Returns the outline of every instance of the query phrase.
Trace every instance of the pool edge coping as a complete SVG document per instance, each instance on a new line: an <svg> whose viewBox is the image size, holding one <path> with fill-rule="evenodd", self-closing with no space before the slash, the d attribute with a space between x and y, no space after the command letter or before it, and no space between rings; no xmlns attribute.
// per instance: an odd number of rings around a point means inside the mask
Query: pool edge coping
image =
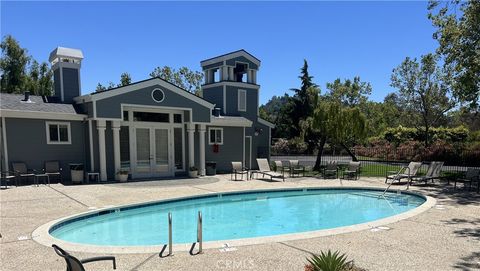
<svg viewBox="0 0 480 271"><path fill-rule="evenodd" d="M345 190L352 189L382 191L385 189L381 187L331 186L320 187L316 186L308 186L304 187L265 189L243 190L237 190L222 192L215 192L203 194L197 194L181 197L176 197L159 200L115 206L111 206L94 210L90 210L50 221L36 228L31 235L33 240L42 245L49 246L56 244L68 251L91 253L114 254L128 254L159 253L165 245L145 246L105 246L89 245L69 242L53 237L50 233L50 229L57 224L75 218L102 211L141 205L145 205L151 203L160 203L175 200L189 199L222 194L243 193L269 192L310 189L328 190L333 189ZM203 249L218 249L223 247L226 242L231 247L246 246L315 238L361 231L383 226L407 219L422 213L430 209L436 204L436 200L432 197L413 191L401 191L401 193L419 196L425 199L424 203L415 208L399 214L369 222L327 229L297 233L293 233L260 237L254 237L237 239L203 242ZM191 244L173 244L173 252L179 252L190 251L193 243ZM388 192L395 192L399 191L398 189L392 190Z"/></svg>

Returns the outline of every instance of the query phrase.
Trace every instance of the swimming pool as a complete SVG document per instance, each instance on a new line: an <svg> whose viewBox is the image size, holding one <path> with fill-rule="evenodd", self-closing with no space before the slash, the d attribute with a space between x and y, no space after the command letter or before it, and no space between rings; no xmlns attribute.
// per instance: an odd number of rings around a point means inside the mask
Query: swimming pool
<svg viewBox="0 0 480 271"><path fill-rule="evenodd" d="M408 193L387 193L382 197L382 191L369 189L326 189L325 188L226 193L192 197L109 209L80 216L55 223L49 230L51 236L68 242L102 246L152 246L166 244L168 237L168 212L172 212L173 222L173 242L177 244L191 243L196 241L197 212L201 211L203 215L203 241L227 240L308 232L358 224L393 216L413 209L426 202L424 197Z"/></svg>

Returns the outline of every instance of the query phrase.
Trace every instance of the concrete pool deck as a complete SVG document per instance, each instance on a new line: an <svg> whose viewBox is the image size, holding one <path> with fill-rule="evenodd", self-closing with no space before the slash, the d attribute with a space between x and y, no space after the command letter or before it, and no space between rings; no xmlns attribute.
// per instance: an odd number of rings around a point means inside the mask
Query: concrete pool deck
<svg viewBox="0 0 480 271"><path fill-rule="evenodd" d="M309 254L329 249L344 252L359 266L371 270L473 270L480 269L480 194L459 189L455 191L452 186L437 182L433 185L422 185L411 187L412 190L434 198L438 201L435 206L415 216L386 225L389 229L371 229L335 235L288 241L276 241L271 243L236 247L231 251L223 252L216 248L204 250L204 254L192 256L187 252L174 252L174 256L160 259L157 253L127 254L116 254L118 270L303 270L305 259ZM31 235L34 230L47 222L93 209L185 196L241 190L333 186L385 187L381 178L363 178L358 181L327 180L311 178L301 178L289 179L285 182L270 182L259 180L244 182L229 182L229 175L220 175L215 178L205 178L194 180L178 180L72 186L65 186L58 184L37 187L29 186L0 190L0 232L2 236L0 240L0 270L65 270L64 260L57 256L51 248L40 244L33 240ZM110 262L86 264L87 270L112 270ZM71 254L81 258L100 255L92 253L75 252ZM397 188L405 189L405 185Z"/></svg>

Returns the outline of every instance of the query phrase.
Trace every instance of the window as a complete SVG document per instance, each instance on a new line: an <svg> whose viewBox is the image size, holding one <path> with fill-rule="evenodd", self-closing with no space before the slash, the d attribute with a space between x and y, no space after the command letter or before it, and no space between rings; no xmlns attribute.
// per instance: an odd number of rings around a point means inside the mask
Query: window
<svg viewBox="0 0 480 271"><path fill-rule="evenodd" d="M66 122L46 122L46 128L47 144L71 144L71 138L70 123Z"/></svg>
<svg viewBox="0 0 480 271"><path fill-rule="evenodd" d="M175 114L174 113L173 118L174 123L182 123L182 114Z"/></svg>
<svg viewBox="0 0 480 271"><path fill-rule="evenodd" d="M129 112L127 111L123 111L123 120L125 121L129 121Z"/></svg>
<svg viewBox="0 0 480 271"><path fill-rule="evenodd" d="M151 122L159 122L168 123L170 122L168 113L161 113L141 112L133 112L133 119L134 121Z"/></svg>
<svg viewBox="0 0 480 271"><path fill-rule="evenodd" d="M239 89L238 92L238 111L242 111L245 112L247 107L247 103L246 90Z"/></svg>
<svg viewBox="0 0 480 271"><path fill-rule="evenodd" d="M209 145L218 144L218 145L222 145L223 143L223 128L209 128Z"/></svg>

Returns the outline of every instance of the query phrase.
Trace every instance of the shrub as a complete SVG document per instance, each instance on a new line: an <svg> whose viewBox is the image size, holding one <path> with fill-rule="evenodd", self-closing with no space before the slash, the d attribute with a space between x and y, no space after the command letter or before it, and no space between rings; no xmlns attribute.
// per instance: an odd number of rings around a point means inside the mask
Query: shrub
<svg viewBox="0 0 480 271"><path fill-rule="evenodd" d="M338 271L345 270L352 261L347 261L347 258L345 254L340 254L338 250L332 253L329 249L326 254L322 251L319 255L312 254L311 258L307 258L309 265L305 266L305 271Z"/></svg>

